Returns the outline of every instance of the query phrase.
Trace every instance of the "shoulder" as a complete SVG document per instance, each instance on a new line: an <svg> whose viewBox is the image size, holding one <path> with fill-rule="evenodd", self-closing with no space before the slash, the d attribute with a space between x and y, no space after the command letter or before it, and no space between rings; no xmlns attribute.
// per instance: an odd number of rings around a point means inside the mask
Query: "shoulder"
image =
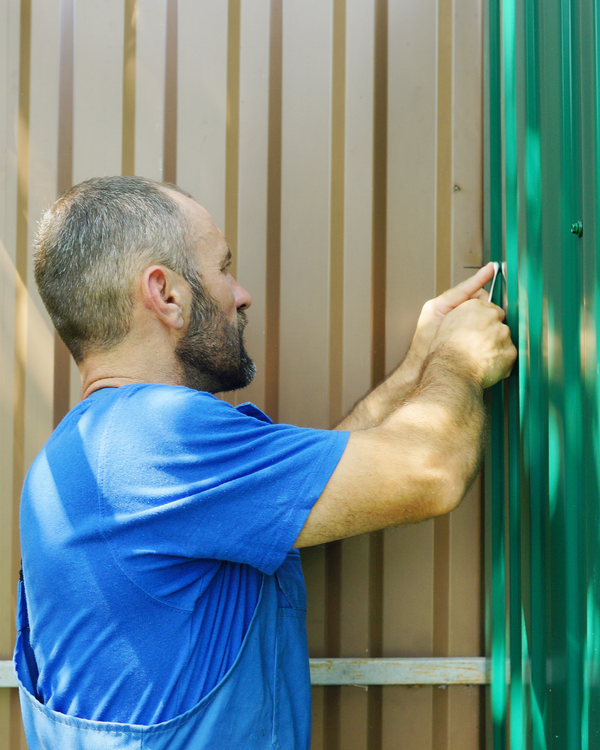
<svg viewBox="0 0 600 750"><path fill-rule="evenodd" d="M218 399L210 393L193 390L183 386L175 386L160 384L134 384L114 389L108 394L98 399L97 407L102 411L111 411L115 417L121 419L136 420L139 427L150 424L154 426L176 422L180 419L188 420L199 415L220 419L233 415L236 411L231 405Z"/></svg>

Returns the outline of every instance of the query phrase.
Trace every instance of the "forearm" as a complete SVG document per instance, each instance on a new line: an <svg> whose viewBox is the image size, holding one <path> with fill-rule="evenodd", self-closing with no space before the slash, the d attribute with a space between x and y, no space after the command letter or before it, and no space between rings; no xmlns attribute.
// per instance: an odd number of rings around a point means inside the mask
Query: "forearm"
<svg viewBox="0 0 600 750"><path fill-rule="evenodd" d="M415 340L400 365L379 385L358 401L347 416L334 429L351 431L371 428L381 424L412 392L418 384L423 364L428 352Z"/></svg>
<svg viewBox="0 0 600 750"><path fill-rule="evenodd" d="M353 431L344 455L318 502L314 507L297 542L297 546L307 546L402 524L419 522L451 511L459 504L476 474L480 462L482 441L486 421L481 387L474 375L464 369L464 364L444 352L438 352L425 362L418 385L407 400L394 410L377 427Z"/></svg>
<svg viewBox="0 0 600 750"><path fill-rule="evenodd" d="M486 422L486 418L481 381L464 360L451 350L440 348L425 360L418 383L405 403L398 409L392 412L381 425L383 429L406 431L407 420L415 425L419 425L425 448L435 464L439 465L452 488L448 501L453 508L460 501L477 473L482 455Z"/></svg>

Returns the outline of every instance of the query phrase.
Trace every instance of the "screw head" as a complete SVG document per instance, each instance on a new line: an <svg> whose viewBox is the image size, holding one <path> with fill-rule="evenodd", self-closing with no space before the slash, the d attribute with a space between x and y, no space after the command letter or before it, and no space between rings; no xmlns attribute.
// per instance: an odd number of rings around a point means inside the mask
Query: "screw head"
<svg viewBox="0 0 600 750"><path fill-rule="evenodd" d="M577 237L581 238L583 235L583 223L580 219L578 221L571 224L571 233L576 235Z"/></svg>

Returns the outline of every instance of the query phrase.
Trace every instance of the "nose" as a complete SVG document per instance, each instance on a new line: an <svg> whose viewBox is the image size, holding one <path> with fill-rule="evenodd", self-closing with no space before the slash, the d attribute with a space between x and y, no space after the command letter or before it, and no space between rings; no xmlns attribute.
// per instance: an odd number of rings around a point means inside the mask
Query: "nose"
<svg viewBox="0 0 600 750"><path fill-rule="evenodd" d="M236 306L237 310L245 310L250 307L252 303L252 299L250 294L234 279L234 294Z"/></svg>

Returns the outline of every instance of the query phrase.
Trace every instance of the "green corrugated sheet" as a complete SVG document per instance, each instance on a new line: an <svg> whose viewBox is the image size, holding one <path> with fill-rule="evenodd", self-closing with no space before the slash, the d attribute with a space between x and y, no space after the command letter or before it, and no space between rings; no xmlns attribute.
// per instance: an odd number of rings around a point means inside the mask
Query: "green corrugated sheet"
<svg viewBox="0 0 600 750"><path fill-rule="evenodd" d="M490 393L492 423L486 471L487 648L492 662L487 746L495 750L600 748L600 399L597 211L600 186L598 11L594 0L489 0L486 11L486 197L485 246L487 258L506 263L506 283L502 300L519 354L519 363L510 380ZM571 231L582 221L582 237Z"/></svg>

